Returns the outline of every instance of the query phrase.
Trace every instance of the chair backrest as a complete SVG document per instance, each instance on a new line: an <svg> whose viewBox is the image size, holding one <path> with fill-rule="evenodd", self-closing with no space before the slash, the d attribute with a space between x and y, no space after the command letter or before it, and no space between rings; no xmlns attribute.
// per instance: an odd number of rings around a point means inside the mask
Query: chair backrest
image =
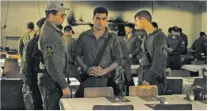
<svg viewBox="0 0 208 111"><path fill-rule="evenodd" d="M190 71L184 70L171 70L170 77L191 77Z"/></svg>
<svg viewBox="0 0 208 111"><path fill-rule="evenodd" d="M85 88L84 91L84 97L114 97L114 92L112 87L91 87L89 88Z"/></svg>
<svg viewBox="0 0 208 111"><path fill-rule="evenodd" d="M182 94L183 82L183 80L181 79L166 79L165 82L165 87L168 95L169 94Z"/></svg>
<svg viewBox="0 0 208 111"><path fill-rule="evenodd" d="M0 109L3 110L25 110L25 106L24 106L22 90L22 84L23 84L21 79L13 78L5 78L0 80L1 90L1 100L0 104L1 102Z"/></svg>
<svg viewBox="0 0 208 111"><path fill-rule="evenodd" d="M132 105L94 105L93 108L93 110L134 110L134 106Z"/></svg>
<svg viewBox="0 0 208 111"><path fill-rule="evenodd" d="M155 85L144 85L140 86L130 86L129 89L129 96L140 96L141 97L154 96L158 95L158 87Z"/></svg>
<svg viewBox="0 0 208 111"><path fill-rule="evenodd" d="M4 69L3 74L4 74L6 78L20 78L21 77L20 72L20 67L18 65L18 59L12 59L8 58L6 59L5 60Z"/></svg>
<svg viewBox="0 0 208 111"><path fill-rule="evenodd" d="M154 110L192 110L192 104L159 104L155 106Z"/></svg>

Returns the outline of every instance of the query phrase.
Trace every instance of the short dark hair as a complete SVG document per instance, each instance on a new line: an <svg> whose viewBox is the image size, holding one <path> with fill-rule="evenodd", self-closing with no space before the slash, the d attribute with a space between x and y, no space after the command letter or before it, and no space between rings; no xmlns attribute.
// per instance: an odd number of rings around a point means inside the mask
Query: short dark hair
<svg viewBox="0 0 208 111"><path fill-rule="evenodd" d="M143 17L147 19L147 20L151 22L152 21L152 17L150 13L146 10L142 10L142 11L135 13L137 14L133 17L136 19L136 17L140 17L139 18Z"/></svg>
<svg viewBox="0 0 208 111"><path fill-rule="evenodd" d="M172 31L179 32L178 28L179 27L176 26L172 27Z"/></svg>
<svg viewBox="0 0 208 111"><path fill-rule="evenodd" d="M41 28L44 23L46 19L47 18L41 18L41 19L37 21L36 25L40 28Z"/></svg>
<svg viewBox="0 0 208 111"><path fill-rule="evenodd" d="M156 22L152 22L152 24L154 28L158 28L158 24Z"/></svg>
<svg viewBox="0 0 208 111"><path fill-rule="evenodd" d="M56 25L58 29L59 28L61 31L63 28L63 26L61 25Z"/></svg>
<svg viewBox="0 0 208 111"><path fill-rule="evenodd" d="M181 34L182 31L182 28L178 28L178 30Z"/></svg>
<svg viewBox="0 0 208 111"><path fill-rule="evenodd" d="M170 34L173 29L172 27L169 27L168 31Z"/></svg>
<svg viewBox="0 0 208 111"><path fill-rule="evenodd" d="M45 10L46 16L47 19L49 16L49 14L57 15L58 11L56 10L47 10L46 12Z"/></svg>
<svg viewBox="0 0 208 111"><path fill-rule="evenodd" d="M64 27L64 32L67 32L71 30L73 35L74 33L74 32L71 26L69 25L68 25Z"/></svg>
<svg viewBox="0 0 208 111"><path fill-rule="evenodd" d="M105 13L108 17L108 12L106 8L102 7L96 7L93 12L93 17L98 13Z"/></svg>
<svg viewBox="0 0 208 111"><path fill-rule="evenodd" d="M34 29L34 23L32 22L28 22L27 25L27 29L35 30Z"/></svg>
<svg viewBox="0 0 208 111"><path fill-rule="evenodd" d="M134 24L130 23L128 23L124 25L124 27L128 27L134 29Z"/></svg>
<svg viewBox="0 0 208 111"><path fill-rule="evenodd" d="M205 34L205 32L200 32L200 36L204 36Z"/></svg>

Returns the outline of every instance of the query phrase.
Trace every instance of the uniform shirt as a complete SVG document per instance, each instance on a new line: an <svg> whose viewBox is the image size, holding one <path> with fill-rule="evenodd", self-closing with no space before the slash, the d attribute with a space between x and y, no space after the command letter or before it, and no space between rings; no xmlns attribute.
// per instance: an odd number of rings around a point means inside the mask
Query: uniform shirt
<svg viewBox="0 0 208 111"><path fill-rule="evenodd" d="M34 70L33 64L34 62L32 58L32 56L35 50L37 50L38 47L35 47L37 43L38 39L38 37L35 37L31 39L27 44L27 47L26 45L24 52L23 50L23 54L22 58L24 62L24 63L22 67L22 73L21 71L23 82L28 85L31 90L32 88L34 83L35 85L37 82L37 75Z"/></svg>
<svg viewBox="0 0 208 111"><path fill-rule="evenodd" d="M203 37L199 37L199 38L195 40L192 46L192 50L193 48L196 52L196 55L200 55L201 53L205 53L203 54L207 55L207 39Z"/></svg>
<svg viewBox="0 0 208 111"><path fill-rule="evenodd" d="M69 54L70 55L73 57L74 57L74 50L76 42L76 39L73 38L65 35L63 35L64 43L66 50Z"/></svg>
<svg viewBox="0 0 208 111"><path fill-rule="evenodd" d="M148 51L152 59L152 63L150 63L146 55L146 52L144 52L144 57L143 55L141 66L149 66L151 67L147 70L151 72L146 75L145 74L145 79L148 83L149 82L152 80L152 77L156 77L156 78L160 76L165 73L164 72L166 67L167 49L167 43L165 34L160 30L158 29L153 32L146 37L145 37L143 41L142 46L143 51L145 51L144 45L146 44L147 51Z"/></svg>
<svg viewBox="0 0 208 111"><path fill-rule="evenodd" d="M20 56L22 57L24 48L29 40L33 38L31 37L33 37L35 32L34 31L28 32L27 32L20 38L19 43L19 50L18 48Z"/></svg>
<svg viewBox="0 0 208 111"><path fill-rule="evenodd" d="M187 52L188 40L187 35L183 33L180 34L180 35L185 43L185 50L181 53L185 55L187 54Z"/></svg>
<svg viewBox="0 0 208 111"><path fill-rule="evenodd" d="M181 55L182 53L185 49L185 43L182 38L181 36L174 36L176 37L172 36L168 36L167 38L168 48L172 48L174 50L170 53L168 54L171 55Z"/></svg>
<svg viewBox="0 0 208 111"><path fill-rule="evenodd" d="M128 60L129 58L129 50L127 46L127 40L126 42L125 37L118 37L119 42L121 46L122 52L123 57L121 57L125 60Z"/></svg>
<svg viewBox="0 0 208 111"><path fill-rule="evenodd" d="M46 20L46 21L43 25L40 32L40 37L38 43L38 47L41 51L43 55L44 62L45 64L40 63L40 68L42 69L46 68L47 72L48 73L40 74L38 76L40 86L41 85L47 86L48 85L52 83L50 82L55 82L63 89L67 87L68 87L67 83L65 79L64 72L66 71L67 59L67 54L64 46L64 42L62 38L63 34L55 25L53 25Z"/></svg>
<svg viewBox="0 0 208 111"><path fill-rule="evenodd" d="M76 61L85 72L87 71L87 69L93 66L97 55L101 49L104 43L104 41L108 39L109 32L107 30L101 37L97 39L96 38L92 31L92 29L82 33L78 39L76 43L75 50ZM100 66L104 68L105 68L114 62L120 65L122 58L121 46L120 45L116 35L114 34L112 34L112 36L107 47L100 63Z"/></svg>
<svg viewBox="0 0 208 111"><path fill-rule="evenodd" d="M126 44L129 51L129 54L133 55L131 56L136 56L140 51L141 53L141 42L139 38L135 35L135 32L129 40L127 36L124 38Z"/></svg>

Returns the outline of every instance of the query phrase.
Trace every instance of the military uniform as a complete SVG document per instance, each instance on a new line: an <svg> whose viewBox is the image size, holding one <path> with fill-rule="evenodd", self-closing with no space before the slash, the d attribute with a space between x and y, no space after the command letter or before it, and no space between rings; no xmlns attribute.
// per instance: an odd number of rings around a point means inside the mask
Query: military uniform
<svg viewBox="0 0 208 111"><path fill-rule="evenodd" d="M36 45L38 40L38 37L34 37L33 39L28 42L23 53L22 59L24 60L24 64L22 66L22 79L24 83L23 88L23 92L25 104L27 110L41 110L42 108L42 102L40 93L37 82L37 74L35 70L33 65L34 63L34 59L32 57L34 49L37 49Z"/></svg>
<svg viewBox="0 0 208 111"><path fill-rule="evenodd" d="M38 47L41 51L43 55L43 57L44 63L41 62L40 67L40 69L46 69L46 72L38 74L38 80L39 88L41 93L43 104L43 108L49 110L58 110L59 108L59 101L63 94L62 93L62 89L64 89L68 87L68 85L65 79L65 75L64 75L66 70L68 58L66 51L65 52L64 42L62 38L63 35L60 29L57 28L56 25L53 25L46 20L46 21L42 27L40 33L40 37L38 43Z"/></svg>
<svg viewBox="0 0 208 111"><path fill-rule="evenodd" d="M19 45L19 53L21 57L21 64L20 71L21 77L23 81L24 84L23 85L22 91L24 99L23 98L25 105L26 109L29 110L33 110L34 108L34 102L32 96L32 90L33 89L29 88L29 84L31 83L28 83L33 81L28 80L28 78L31 79L27 76L29 72L27 68L26 53L27 52L26 49L27 45L30 40L31 39L32 39L34 35L34 31L30 31L32 32L27 32L20 38Z"/></svg>
<svg viewBox="0 0 208 111"><path fill-rule="evenodd" d="M196 52L195 53L195 58L199 60L202 59L202 52L206 57L207 55L207 39L204 37L199 37L199 38L195 40L192 46L192 50L193 48Z"/></svg>
<svg viewBox="0 0 208 111"><path fill-rule="evenodd" d="M168 48L172 48L174 50L170 52L169 51L168 62L168 67L172 68L170 69L176 69L174 70L182 68L181 67L181 58L180 56L185 49L185 43L182 38L181 36L168 36L167 40L168 46Z"/></svg>
<svg viewBox="0 0 208 111"><path fill-rule="evenodd" d="M18 48L20 56L22 57L24 48L30 39L32 39L33 36L35 32L33 31L29 32L27 32L20 38L19 45L19 50Z"/></svg>
<svg viewBox="0 0 208 111"><path fill-rule="evenodd" d="M66 50L73 59L74 57L74 50L76 42L76 39L65 35L63 37Z"/></svg>
<svg viewBox="0 0 208 111"><path fill-rule="evenodd" d="M141 48L141 42L139 38L137 37L135 33L134 32L132 36L129 40L126 36L125 38L126 39L124 39L128 49L129 53L132 57L131 59L130 57L131 64L137 64L140 62L137 60L137 56L141 51L142 53Z"/></svg>
<svg viewBox="0 0 208 111"><path fill-rule="evenodd" d="M187 53L188 40L187 35L183 33L180 34L180 35L182 38L185 44L185 50L181 53L184 55L188 54Z"/></svg>
<svg viewBox="0 0 208 111"><path fill-rule="evenodd" d="M142 43L142 47L143 51L145 51L142 60L140 68L139 77L139 83L140 85L143 81L144 80L150 83L150 85L157 85L159 93L159 94L163 94L164 92L162 85L164 83L165 75L166 64L167 52L167 43L165 34L161 31L162 30L157 29L146 37L144 39ZM147 53L149 53L151 60L148 59ZM148 50L145 50L146 48Z"/></svg>
<svg viewBox="0 0 208 111"><path fill-rule="evenodd" d="M101 49L106 39L107 41L109 33L107 30L104 35L102 35L98 40L93 33L91 29L87 31L82 33L78 39L76 43L76 48L75 53L76 61L83 71L83 76L78 90L76 93L76 97L83 97L84 93L84 89L87 87L106 87L107 85L108 80L108 76L101 76L97 77L89 76L87 73L88 68L92 67L93 66L97 55ZM116 64L120 65L122 57L121 49L117 36L113 35L112 36L106 49L101 61L99 65L103 68L105 68L109 66L113 63L118 63Z"/></svg>

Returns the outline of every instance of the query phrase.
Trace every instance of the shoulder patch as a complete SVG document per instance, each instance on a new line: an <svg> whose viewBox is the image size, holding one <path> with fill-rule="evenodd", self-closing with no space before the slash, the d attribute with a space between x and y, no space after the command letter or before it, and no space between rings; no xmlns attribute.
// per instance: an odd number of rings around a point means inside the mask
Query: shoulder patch
<svg viewBox="0 0 208 111"><path fill-rule="evenodd" d="M54 45L52 44L47 44L45 48L46 55L53 55L54 53Z"/></svg>

